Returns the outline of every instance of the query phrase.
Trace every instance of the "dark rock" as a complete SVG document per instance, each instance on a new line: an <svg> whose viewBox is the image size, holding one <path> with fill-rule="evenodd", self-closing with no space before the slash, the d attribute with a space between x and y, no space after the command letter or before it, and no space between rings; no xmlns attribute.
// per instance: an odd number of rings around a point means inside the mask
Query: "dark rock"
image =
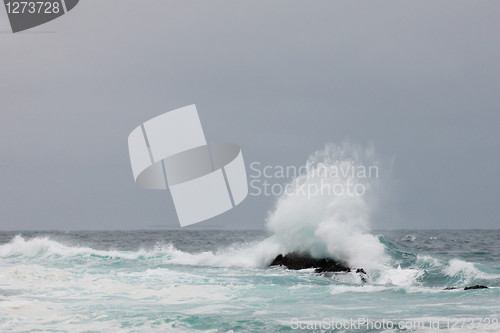
<svg viewBox="0 0 500 333"><path fill-rule="evenodd" d="M464 288L463 290L467 290L480 289L486 289L489 287L482 285L475 285L473 286L469 286ZM459 288L455 287L447 287L443 289L446 290L455 290Z"/></svg>
<svg viewBox="0 0 500 333"><path fill-rule="evenodd" d="M484 285L475 285L473 286L465 287L464 290L479 289L488 289L488 287Z"/></svg>
<svg viewBox="0 0 500 333"><path fill-rule="evenodd" d="M330 258L314 258L310 255L306 253L291 252L285 255L279 254L272 262L269 266L284 266L289 269L296 270L311 268L315 268L315 272L324 274L329 277L333 273L338 273L355 272L360 275L362 281L366 283L368 276L364 269L360 268L356 269L352 269L342 263Z"/></svg>
<svg viewBox="0 0 500 333"><path fill-rule="evenodd" d="M321 259L313 258L311 255L303 253L292 252L287 254L284 256L280 254L273 260L270 266L284 266L289 269L296 270L311 268L315 268L315 272L319 273L326 272L349 272L352 270L345 265L334 260L329 258L319 258Z"/></svg>
<svg viewBox="0 0 500 333"><path fill-rule="evenodd" d="M367 273L363 270L365 269L359 268L356 270L356 273L361 273L367 275Z"/></svg>

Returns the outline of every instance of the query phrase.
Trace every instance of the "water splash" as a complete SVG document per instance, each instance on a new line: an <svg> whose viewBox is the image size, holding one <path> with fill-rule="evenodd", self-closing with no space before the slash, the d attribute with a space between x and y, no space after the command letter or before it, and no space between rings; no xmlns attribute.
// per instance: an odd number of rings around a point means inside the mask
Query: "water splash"
<svg viewBox="0 0 500 333"><path fill-rule="evenodd" d="M371 211L376 202L377 189L380 185L378 171L375 175L370 173L377 164L376 157L373 147L366 148L345 141L342 145L329 144L309 157L306 164L307 173L292 180L291 188L306 190L284 193L267 219L267 227L273 234L273 238L287 251L306 251L317 257L327 256L345 262L352 267L362 267L366 269L376 269L388 262L388 257L384 252L384 246L377 237L369 233ZM314 193L307 191L314 188Z"/></svg>

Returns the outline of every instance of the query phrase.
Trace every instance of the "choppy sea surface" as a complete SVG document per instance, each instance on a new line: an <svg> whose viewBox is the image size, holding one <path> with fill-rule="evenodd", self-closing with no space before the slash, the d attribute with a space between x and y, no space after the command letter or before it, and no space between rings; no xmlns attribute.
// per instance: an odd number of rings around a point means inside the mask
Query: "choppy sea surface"
<svg viewBox="0 0 500 333"><path fill-rule="evenodd" d="M388 259L380 266L367 269L369 279L364 284L353 272L326 276L307 270L296 271L267 266L279 249L273 246L273 238L263 231L175 230L153 231L12 232L0 232L0 331L42 332L111 332L120 331L137 332L157 330L179 332L318 332L341 331L374 332L477 331L500 332L500 230L376 231L370 233L378 238ZM464 286L485 285L490 288L464 291ZM453 290L443 290L448 287L458 287Z"/></svg>

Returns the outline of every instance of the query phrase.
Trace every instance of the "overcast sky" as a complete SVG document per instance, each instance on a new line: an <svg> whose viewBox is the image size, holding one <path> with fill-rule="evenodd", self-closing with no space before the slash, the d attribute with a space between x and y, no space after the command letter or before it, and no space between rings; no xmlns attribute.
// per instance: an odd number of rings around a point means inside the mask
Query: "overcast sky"
<svg viewBox="0 0 500 333"><path fill-rule="evenodd" d="M328 142L338 143L346 139L365 145L372 143L380 157L394 161L391 172L379 171L391 186L381 213L374 217L373 228L498 228L500 211L500 1L223 1L83 0L75 9L60 18L26 32L11 34L5 10L0 8L0 229L139 229L179 225L169 191L140 190L133 182L127 147L127 135L140 123L164 112L195 102L208 140L233 141L241 146L247 167L253 160L272 165L302 165L308 156ZM276 198L248 197L240 206L202 225L260 229Z"/></svg>

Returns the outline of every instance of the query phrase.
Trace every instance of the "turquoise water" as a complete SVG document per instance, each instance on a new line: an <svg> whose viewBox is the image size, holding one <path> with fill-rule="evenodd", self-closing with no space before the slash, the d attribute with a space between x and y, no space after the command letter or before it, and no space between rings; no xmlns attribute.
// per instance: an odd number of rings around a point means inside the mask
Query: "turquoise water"
<svg viewBox="0 0 500 333"><path fill-rule="evenodd" d="M265 231L180 231L40 232L0 232L0 331L63 331L70 332L93 331L123 331L136 332L152 330L187 332L199 331L216 332L327 332L332 331L380 332L442 331L500 332L500 230L444 231L386 231L372 232L383 246L385 262L366 269L370 280L363 284L354 274L320 275L310 270L294 271L266 266L279 249ZM442 290L446 287L462 287L477 284L487 285L490 289L472 290Z"/></svg>

